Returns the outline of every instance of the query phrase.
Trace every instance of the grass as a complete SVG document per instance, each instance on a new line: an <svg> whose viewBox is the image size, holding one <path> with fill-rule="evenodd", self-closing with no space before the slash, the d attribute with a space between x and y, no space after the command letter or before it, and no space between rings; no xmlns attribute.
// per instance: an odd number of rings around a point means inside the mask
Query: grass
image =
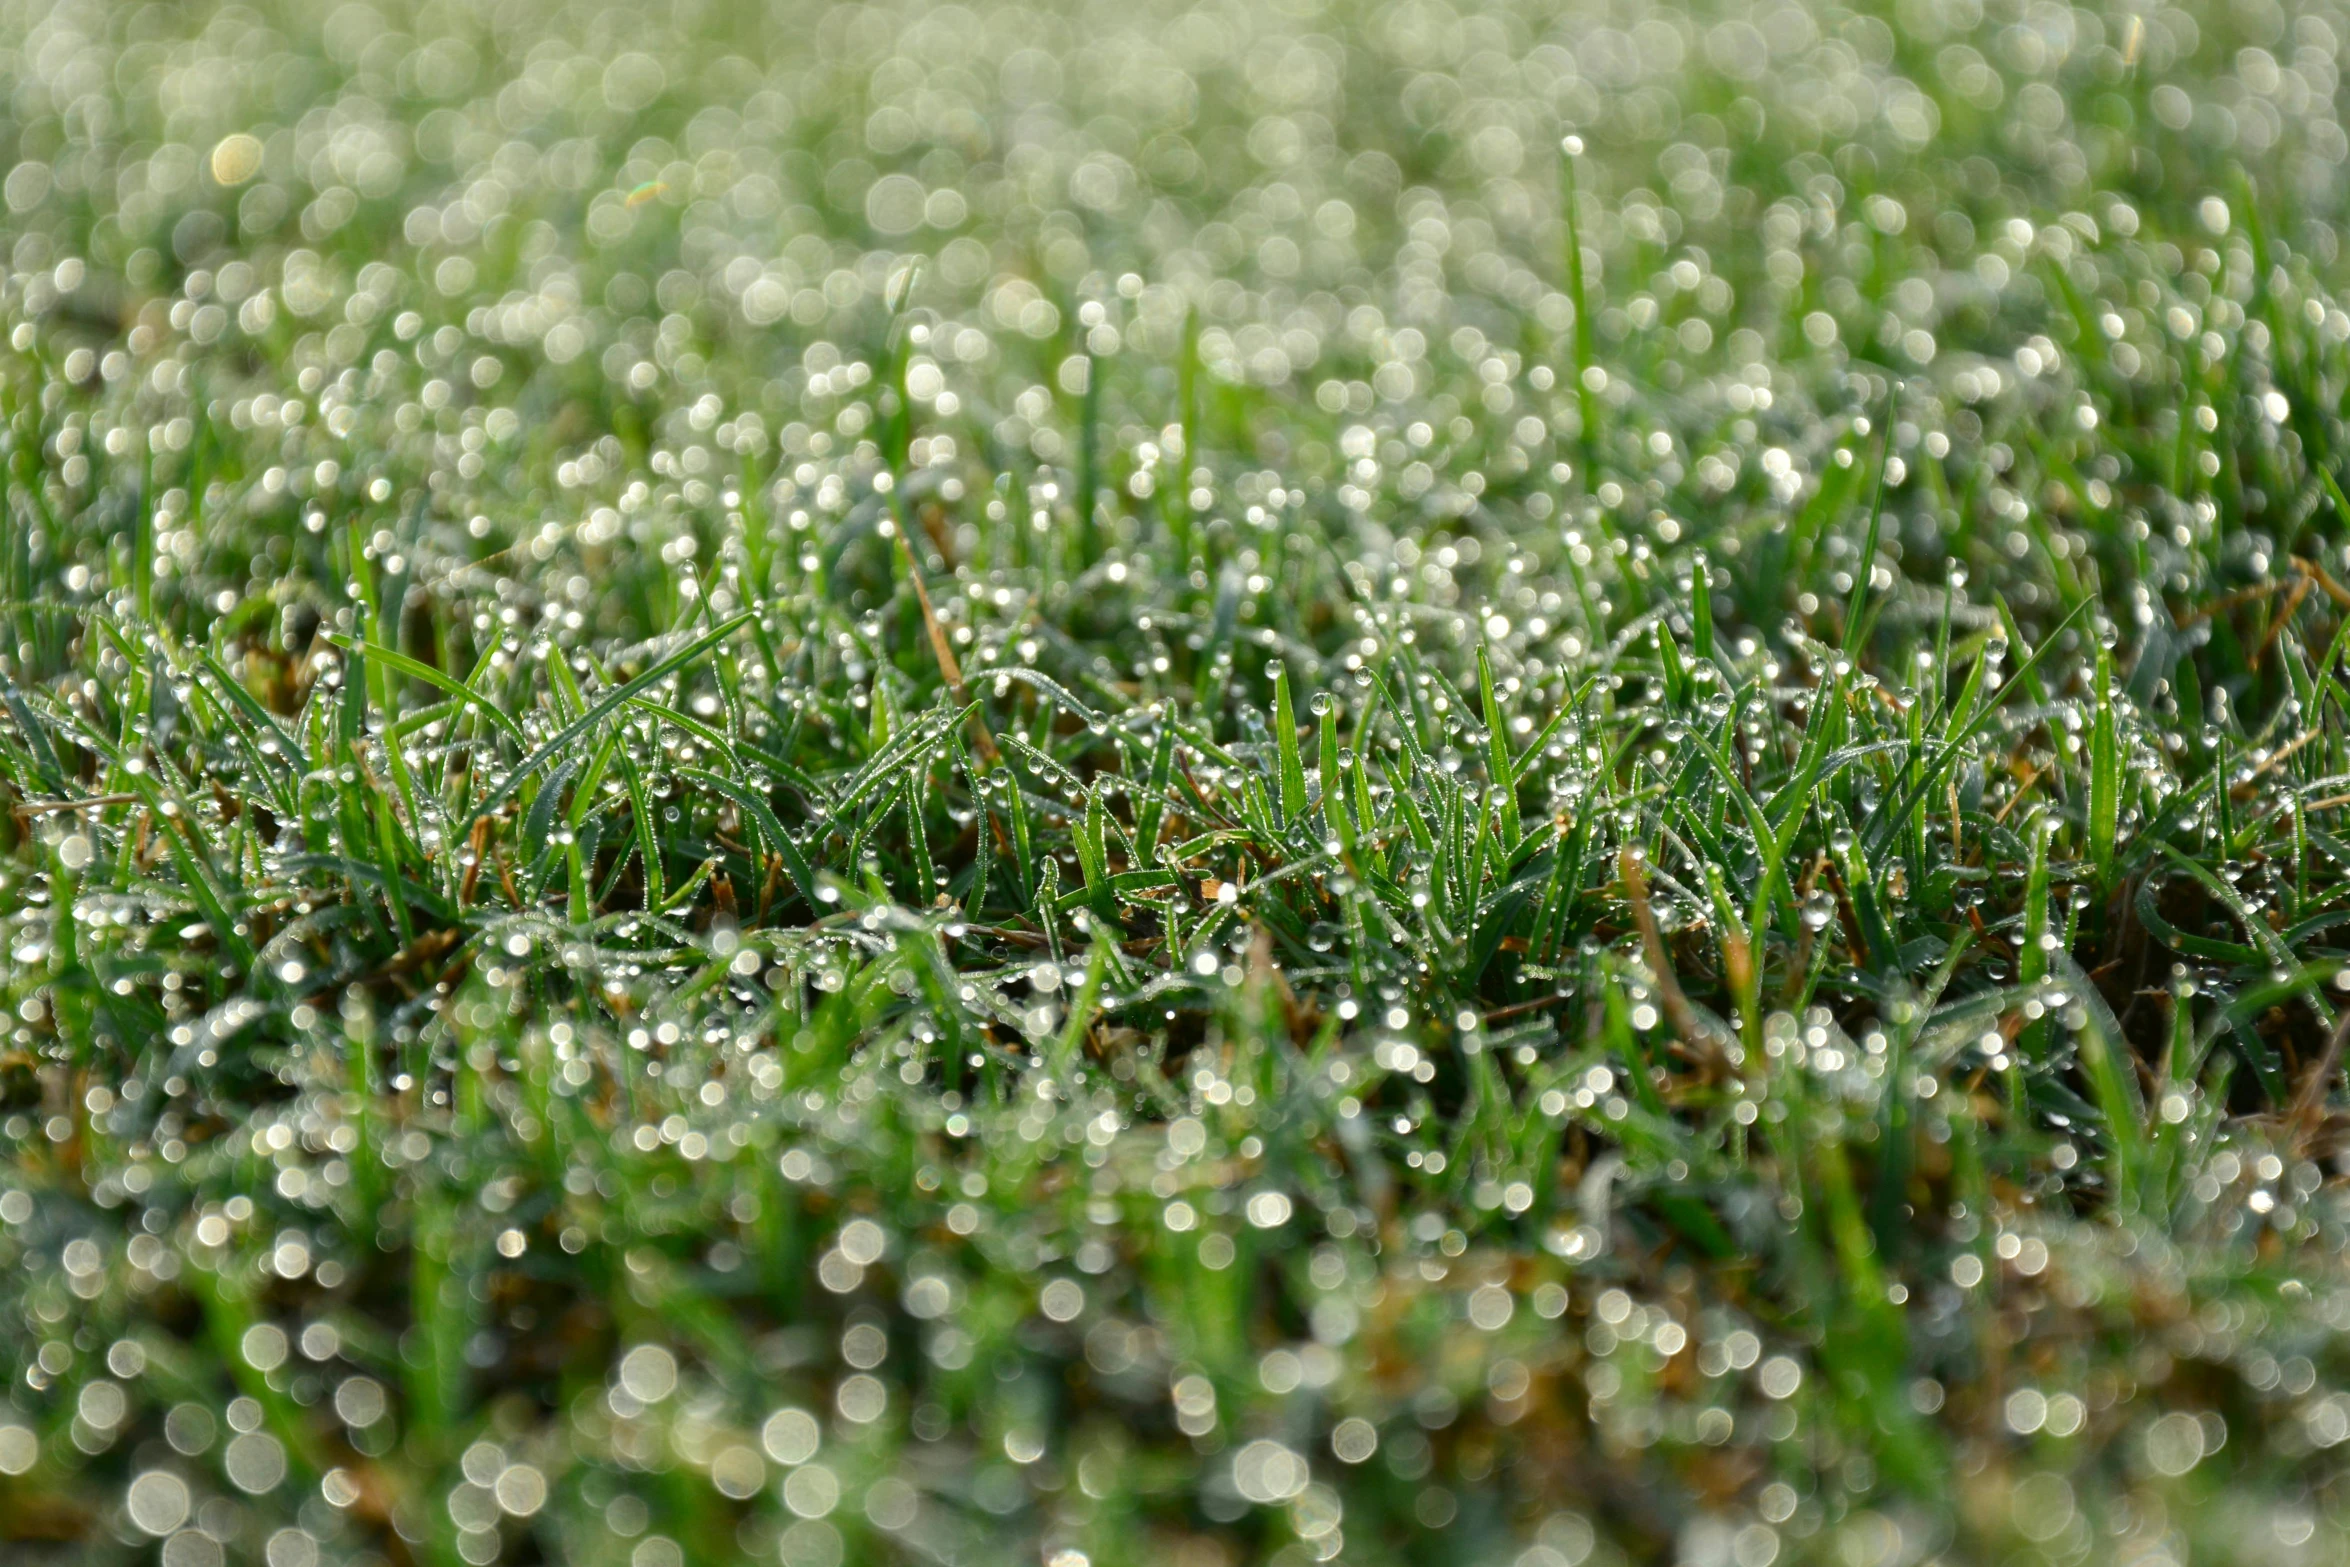
<svg viewBox="0 0 2350 1567"><path fill-rule="evenodd" d="M8 6L0 382L0 1367L0 1551L10 1563L1035 1563L1908 1564L2333 1560L2350 1545L2350 1301L2340 1092L2350 753L2340 655L2350 623L2338 6L1692 5L926 7L289 6Z"/></svg>

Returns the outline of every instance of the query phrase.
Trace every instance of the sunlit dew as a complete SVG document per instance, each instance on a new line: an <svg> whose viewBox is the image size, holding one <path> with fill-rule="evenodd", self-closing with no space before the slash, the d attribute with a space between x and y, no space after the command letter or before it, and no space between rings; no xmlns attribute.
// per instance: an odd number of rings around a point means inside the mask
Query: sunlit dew
<svg viewBox="0 0 2350 1567"><path fill-rule="evenodd" d="M2344 1530L2322 1467L2350 1436L2335 1060L2344 750L2326 673L2350 579L2327 415L2350 314L2330 199L2344 154L2334 8L1517 7L850 8L765 19L530 0L495 13L353 1L317 9L29 7L10 33L0 260L0 1135L0 1480L28 1538L117 1539L174 1567L417 1559L840 1564L868 1560L1501 1561L2331 1560Z"/></svg>

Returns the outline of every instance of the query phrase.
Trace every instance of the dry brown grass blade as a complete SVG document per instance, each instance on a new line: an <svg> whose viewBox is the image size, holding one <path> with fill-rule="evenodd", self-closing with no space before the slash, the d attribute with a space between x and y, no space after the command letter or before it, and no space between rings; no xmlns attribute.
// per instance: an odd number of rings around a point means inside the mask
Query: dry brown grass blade
<svg viewBox="0 0 2350 1567"><path fill-rule="evenodd" d="M950 639L939 620L911 544L901 510L893 507L896 524L892 532L921 610L934 657L958 703L969 706L971 698ZM974 747L991 768L1000 761L1000 752L981 715L974 710L969 717Z"/></svg>
<svg viewBox="0 0 2350 1567"><path fill-rule="evenodd" d="M1679 984L1653 910L1641 857L1631 845L1619 850L1619 870L1651 974L1657 986L1662 1007L1678 1039L1692 1058L1716 1066L1724 1060L1720 1042L1703 1026Z"/></svg>
<svg viewBox="0 0 2350 1567"><path fill-rule="evenodd" d="M2327 1089L2339 1071L2346 1046L2350 1046L2350 1008L2345 1008L2329 1034L2325 1048L2319 1059L2303 1079L2286 1118L2287 1132L2297 1152L2322 1120Z"/></svg>
<svg viewBox="0 0 2350 1567"><path fill-rule="evenodd" d="M2275 641L2309 595L2313 585L2313 577L2303 572L2294 584L2284 604L2274 616L2261 641L2249 660L2250 668L2257 671Z"/></svg>

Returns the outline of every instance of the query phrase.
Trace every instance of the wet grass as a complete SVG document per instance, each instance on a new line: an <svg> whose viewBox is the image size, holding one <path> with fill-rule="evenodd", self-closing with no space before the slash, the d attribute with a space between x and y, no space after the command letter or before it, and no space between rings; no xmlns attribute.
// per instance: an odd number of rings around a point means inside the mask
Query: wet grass
<svg viewBox="0 0 2350 1567"><path fill-rule="evenodd" d="M718 1563L1840 1563L2332 1560L2350 1535L2350 1290L2341 1166L2350 570L2336 6L1442 7L599 9L6 7L0 391L0 1551L9 1562Z"/></svg>

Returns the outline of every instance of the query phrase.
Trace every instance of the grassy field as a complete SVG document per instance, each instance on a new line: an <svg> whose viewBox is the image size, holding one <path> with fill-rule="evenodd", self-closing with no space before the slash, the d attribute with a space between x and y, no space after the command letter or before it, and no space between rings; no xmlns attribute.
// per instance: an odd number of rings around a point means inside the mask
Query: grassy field
<svg viewBox="0 0 2350 1567"><path fill-rule="evenodd" d="M0 4L0 1561L16 1564L344 1564L1716 1567L2339 1562L2350 1552L2350 1139L2339 1082L2350 1008L2350 465L2342 4L1898 0L905 3Z"/></svg>

